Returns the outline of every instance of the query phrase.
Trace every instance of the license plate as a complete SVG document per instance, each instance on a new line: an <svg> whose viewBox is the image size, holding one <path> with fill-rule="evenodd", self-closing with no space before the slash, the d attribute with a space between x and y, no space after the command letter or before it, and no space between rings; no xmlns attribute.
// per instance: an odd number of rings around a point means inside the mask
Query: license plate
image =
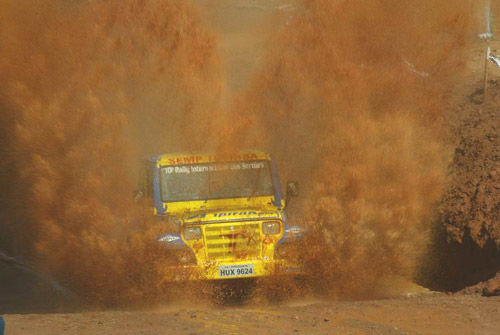
<svg viewBox="0 0 500 335"><path fill-rule="evenodd" d="M254 274L254 265L252 264L243 264L239 265L231 265L219 266L219 277L230 277L249 276L253 276Z"/></svg>

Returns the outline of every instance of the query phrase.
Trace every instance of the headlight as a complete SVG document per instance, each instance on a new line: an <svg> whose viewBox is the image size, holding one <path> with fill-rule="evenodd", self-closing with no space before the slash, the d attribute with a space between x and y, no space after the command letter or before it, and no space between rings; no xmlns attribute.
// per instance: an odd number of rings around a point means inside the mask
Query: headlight
<svg viewBox="0 0 500 335"><path fill-rule="evenodd" d="M176 243L177 245L180 240L182 244L181 238L180 236L171 234L167 234L160 236L158 239L158 241L163 243L175 245Z"/></svg>
<svg viewBox="0 0 500 335"><path fill-rule="evenodd" d="M262 226L263 233L266 235L275 235L280 233L281 227L279 222L275 221L270 221L272 222L264 222Z"/></svg>
<svg viewBox="0 0 500 335"><path fill-rule="evenodd" d="M196 240L201 238L201 228L199 227L185 227L183 232L184 234L184 238L187 240Z"/></svg>

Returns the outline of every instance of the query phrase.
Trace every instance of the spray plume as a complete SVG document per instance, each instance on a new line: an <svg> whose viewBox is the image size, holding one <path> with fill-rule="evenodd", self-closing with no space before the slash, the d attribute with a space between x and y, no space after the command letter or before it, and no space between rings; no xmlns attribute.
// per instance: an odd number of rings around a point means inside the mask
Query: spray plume
<svg viewBox="0 0 500 335"><path fill-rule="evenodd" d="M0 183L5 191L1 197L3 244L36 259L59 278L93 300L118 301L156 293L160 270L172 259L157 256L161 251L151 241L155 235L147 223L149 215L131 201L137 167L135 158L155 152L208 149L211 119L223 117L218 105L222 89L214 37L200 29L198 15L180 1L141 0L72 2L56 0L42 3L1 0L0 5L0 98L2 155ZM382 274L411 275L421 250L425 246L432 207L441 194L449 152L444 144L446 109L452 84L459 76L469 23L469 1L453 0L445 2L400 0L356 1L305 0L297 15L278 36L262 72L245 93L236 99L219 140L222 150L238 151L247 146L267 148L278 160L285 178L300 179L304 201L295 205L297 222L308 225L312 233L307 249L302 253L318 287L333 296L366 296L375 292L373 287Z"/></svg>
<svg viewBox="0 0 500 335"><path fill-rule="evenodd" d="M132 202L140 159L162 151L198 150L207 146L206 137L210 117L217 111L222 88L219 76L219 62L215 50L216 38L201 28L199 14L181 1L144 1L140 0L72 2L55 0L42 2L1 0L0 5L0 93L1 131L3 143L0 183L5 191L0 200L4 217L1 223L3 245L15 254L21 254L35 261L78 293L92 300L110 303L134 298L155 290L160 278L160 262L169 262L168 257L158 257L161 252L153 241L159 227L151 228L151 214Z"/></svg>
<svg viewBox="0 0 500 335"><path fill-rule="evenodd" d="M446 108L450 102L450 94L462 74L463 56L469 32L469 1L459 0L442 2L401 0L357 1L308 0L296 17L277 37L262 73L254 81L250 88L236 100L233 110L239 126L228 131L230 145L264 146L275 155L288 179L299 179L304 202L293 205L297 224L305 224L313 234L303 253L307 266L311 270L314 285L333 296L365 297L375 294L382 276L412 276L421 252L426 246L434 204L439 200L446 180L446 167L451 156L446 144Z"/></svg>

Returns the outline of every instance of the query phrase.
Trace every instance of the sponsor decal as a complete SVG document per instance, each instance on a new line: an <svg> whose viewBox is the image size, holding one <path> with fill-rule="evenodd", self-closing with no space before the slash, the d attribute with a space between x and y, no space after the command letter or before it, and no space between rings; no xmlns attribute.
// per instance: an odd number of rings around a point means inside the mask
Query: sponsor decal
<svg viewBox="0 0 500 335"><path fill-rule="evenodd" d="M214 212L213 217L217 217L219 218L223 217L238 216L257 215L257 212L255 211L242 211L238 212L229 212L215 213Z"/></svg>
<svg viewBox="0 0 500 335"><path fill-rule="evenodd" d="M248 217L253 218L265 219L274 218L279 218L279 212L273 211L241 211L224 212L214 213L202 213L194 215L184 218L189 221L198 219L201 220L206 219L207 221L224 220L228 220Z"/></svg>
<svg viewBox="0 0 500 335"><path fill-rule="evenodd" d="M212 162L223 162L238 161L242 161L257 160L258 158L257 154L253 153L247 153L243 154L239 154L219 155L197 156L186 156L172 157L168 158L168 164L171 165L194 164L199 163L203 161Z"/></svg>
<svg viewBox="0 0 500 335"><path fill-rule="evenodd" d="M228 212L214 213L213 216L218 218L236 216L257 216L261 217L263 216L267 217L272 216L277 217L279 216L277 212L271 211L263 211L259 212L255 211L237 211L233 212Z"/></svg>

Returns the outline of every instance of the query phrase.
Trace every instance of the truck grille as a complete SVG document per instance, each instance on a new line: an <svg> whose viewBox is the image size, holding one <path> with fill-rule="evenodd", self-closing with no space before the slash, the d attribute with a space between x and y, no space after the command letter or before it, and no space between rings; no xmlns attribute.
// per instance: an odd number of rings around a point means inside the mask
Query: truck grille
<svg viewBox="0 0 500 335"><path fill-rule="evenodd" d="M261 257L261 250L260 223L226 223L222 224L210 224L204 227L205 244L207 251L207 258L212 260L217 259L223 260L246 259L253 259Z"/></svg>

